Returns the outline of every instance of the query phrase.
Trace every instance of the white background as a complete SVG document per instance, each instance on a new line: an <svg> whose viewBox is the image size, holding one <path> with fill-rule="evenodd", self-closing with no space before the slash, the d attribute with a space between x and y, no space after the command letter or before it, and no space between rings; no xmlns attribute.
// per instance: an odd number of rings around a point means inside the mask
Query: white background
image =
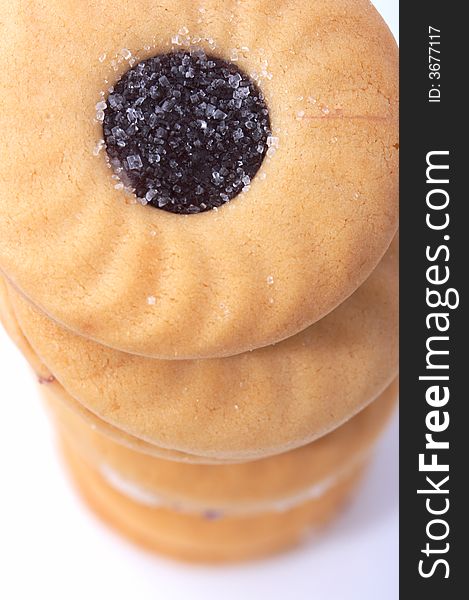
<svg viewBox="0 0 469 600"><path fill-rule="evenodd" d="M125 600L252 600L396 600L398 571L398 425L396 416L381 442L374 462L360 490L341 517L315 541L281 556L240 566L211 568L182 565L145 553L115 535L90 514L76 497L55 450L53 437L40 403L33 378L22 358L0 327L0 392L2 411L0 423L0 598L7 600L28 600L33 598L98 600L102 599ZM398 0L374 0L397 38L398 16Z"/></svg>

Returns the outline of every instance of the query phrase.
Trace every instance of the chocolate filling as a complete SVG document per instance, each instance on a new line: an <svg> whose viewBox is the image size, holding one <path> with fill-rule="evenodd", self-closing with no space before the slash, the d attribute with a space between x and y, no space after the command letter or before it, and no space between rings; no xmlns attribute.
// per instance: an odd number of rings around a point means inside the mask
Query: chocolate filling
<svg viewBox="0 0 469 600"><path fill-rule="evenodd" d="M107 98L103 127L106 148L112 167L121 180L143 203L175 213L186 214L203 212L223 205L249 186L260 167L267 151L267 139L271 135L269 114L263 94L254 81L235 65L197 50L159 55L140 62L123 75Z"/></svg>

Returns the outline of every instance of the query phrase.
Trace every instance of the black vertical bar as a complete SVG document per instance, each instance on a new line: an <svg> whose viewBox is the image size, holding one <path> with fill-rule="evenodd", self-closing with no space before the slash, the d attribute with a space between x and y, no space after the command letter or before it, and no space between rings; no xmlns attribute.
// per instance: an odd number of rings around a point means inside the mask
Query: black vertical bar
<svg viewBox="0 0 469 600"><path fill-rule="evenodd" d="M464 412L469 399L464 380L464 372L469 370L469 357L465 319L467 280L469 276L469 254L465 243L469 236L465 219L469 203L468 193L463 186L465 171L463 163L468 151L463 146L468 129L468 110L463 89L467 89L468 25L463 15L464 2L426 0L422 2L401 1L400 6L401 91L401 418L400 552L401 598L450 599L469 597L465 587L466 561L465 534L468 518L463 512L468 502L465 492L469 471L464 465L468 450L462 440L469 437ZM447 471L429 471L431 460ZM445 297L452 308L442 305ZM431 354L434 351L450 352L446 354Z"/></svg>

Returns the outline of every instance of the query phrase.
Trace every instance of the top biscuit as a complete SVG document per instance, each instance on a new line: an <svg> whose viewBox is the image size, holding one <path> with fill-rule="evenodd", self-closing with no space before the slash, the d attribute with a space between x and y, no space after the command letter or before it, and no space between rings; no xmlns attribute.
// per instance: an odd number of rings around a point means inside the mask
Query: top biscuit
<svg viewBox="0 0 469 600"><path fill-rule="evenodd" d="M119 350L157 358L199 358L228 356L277 342L299 332L331 311L363 282L385 252L397 227L397 53L395 43L381 18L367 0L282 1L278 0L180 2L137 0L131 3L63 1L1 0L0 70L2 158L0 164L0 269L12 284L49 316L75 332Z"/></svg>

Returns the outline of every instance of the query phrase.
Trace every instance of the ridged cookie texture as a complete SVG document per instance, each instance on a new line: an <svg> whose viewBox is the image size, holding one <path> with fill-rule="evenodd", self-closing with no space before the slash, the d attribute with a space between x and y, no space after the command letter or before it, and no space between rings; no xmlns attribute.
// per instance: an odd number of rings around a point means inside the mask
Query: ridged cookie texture
<svg viewBox="0 0 469 600"><path fill-rule="evenodd" d="M396 403L397 382L394 382L377 400L346 423L329 434L310 444L286 453L260 460L236 464L216 465L189 464L157 458L118 442L97 426L85 419L48 386L42 386L45 400L62 439L115 487L144 504L163 507L194 514L212 515L216 518L229 515L252 514L269 510L287 510L307 500L320 496L340 479L345 477L370 453L370 449L387 422Z"/></svg>
<svg viewBox="0 0 469 600"><path fill-rule="evenodd" d="M70 1L2 0L0 32L0 135L3 141L0 171L0 269L12 284L50 317L79 334L113 348L151 357L177 359L227 356L275 343L303 330L336 307L361 284L380 260L397 229L397 49L390 32L368 0L275 0L186 2L138 0L132 2L90 1L79 5ZM96 118L96 105L106 101L108 90L133 61L195 45L220 58L233 61L254 78L265 95L272 124L272 149L248 190L217 210L195 215L177 215L137 203L116 188L102 150L96 157L103 126Z"/></svg>
<svg viewBox="0 0 469 600"><path fill-rule="evenodd" d="M166 361L144 358L113 350L76 335L57 325L9 287L9 297L21 330L35 353L60 383L69 402L77 401L111 425L158 447L216 461L250 460L278 453L312 441L346 421L379 395L398 374L397 325L398 248L396 240L368 280L348 299L330 314L301 333L276 345L228 358L203 360Z"/></svg>

